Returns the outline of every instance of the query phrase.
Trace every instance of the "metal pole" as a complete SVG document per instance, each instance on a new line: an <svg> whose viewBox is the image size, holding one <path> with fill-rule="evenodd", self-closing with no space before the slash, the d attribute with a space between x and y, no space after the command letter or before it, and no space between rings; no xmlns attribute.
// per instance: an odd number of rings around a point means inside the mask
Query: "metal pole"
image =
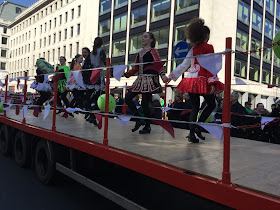
<svg viewBox="0 0 280 210"><path fill-rule="evenodd" d="M124 113L122 114L127 114L127 106L125 102L124 103ZM124 99L125 99L127 92L127 81L126 84L125 91L125 95Z"/></svg>
<svg viewBox="0 0 280 210"><path fill-rule="evenodd" d="M8 75L6 75L5 83L6 87L5 94L5 98L4 102L7 106L7 99L8 85ZM6 111L4 111L4 115L5 119L7 116L6 115Z"/></svg>
<svg viewBox="0 0 280 210"><path fill-rule="evenodd" d="M165 82L165 87L164 100L164 107L166 107L166 103L167 93L167 85ZM163 118L164 120L166 116L166 112L163 112Z"/></svg>
<svg viewBox="0 0 280 210"><path fill-rule="evenodd" d="M54 94L53 109L53 115L52 130L54 133L56 130L56 116L57 106L56 108L57 104L57 96L58 86L58 82L55 77L59 76L56 73L53 79L54 79ZM58 72L58 65L56 67L56 71L54 72Z"/></svg>
<svg viewBox="0 0 280 210"><path fill-rule="evenodd" d="M223 107L222 122L225 126L223 127L224 135L224 147L223 162L222 183L225 184L229 184L231 183L230 162L230 127L227 125L230 125L230 118L231 106L230 102L231 82L231 52L226 52L225 57L225 87L224 92ZM227 39L226 37L226 49L232 49L232 38L228 37Z"/></svg>
<svg viewBox="0 0 280 210"><path fill-rule="evenodd" d="M108 91L110 91L109 87L110 81L110 68L107 68L106 75L106 91L105 108L105 113L108 114L109 112L109 96L110 92ZM104 135L103 144L104 146L108 146L108 117L110 116L106 115L105 116ZM107 58L106 65L108 67L110 67L110 58Z"/></svg>
<svg viewBox="0 0 280 210"><path fill-rule="evenodd" d="M27 89L27 71L25 72L25 76L24 91L24 101L23 105L26 105ZM23 114L23 119L22 123L25 124L26 122L26 120L24 116L24 112Z"/></svg>

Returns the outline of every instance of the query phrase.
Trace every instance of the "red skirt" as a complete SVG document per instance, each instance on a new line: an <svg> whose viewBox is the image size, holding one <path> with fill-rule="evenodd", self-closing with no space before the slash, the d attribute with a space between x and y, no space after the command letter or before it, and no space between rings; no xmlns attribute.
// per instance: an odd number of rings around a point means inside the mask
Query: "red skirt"
<svg viewBox="0 0 280 210"><path fill-rule="evenodd" d="M207 78L203 77L198 77L194 78L183 78L177 87L178 91L182 93L186 93L203 94L210 94L211 89L209 84L207 82ZM215 84L215 90L214 94L218 94L222 92L224 89L224 84L220 82L213 83L214 86Z"/></svg>

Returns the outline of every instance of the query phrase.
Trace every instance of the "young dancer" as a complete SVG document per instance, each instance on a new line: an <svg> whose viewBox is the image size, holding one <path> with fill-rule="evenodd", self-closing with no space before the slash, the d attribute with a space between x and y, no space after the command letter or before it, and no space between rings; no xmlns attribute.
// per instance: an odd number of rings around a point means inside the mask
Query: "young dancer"
<svg viewBox="0 0 280 210"><path fill-rule="evenodd" d="M168 77L171 78L167 81L169 82L171 79L175 81L188 69L188 73L184 79L180 82L177 88L179 92L184 93L189 93L192 105L192 111L190 115L190 121L196 122L200 104L200 95L202 95L207 103L207 107L203 111L199 119L199 122L204 122L216 107L215 98L214 94L222 92L224 88L223 84L218 80L217 75L214 75L207 70L200 66L196 58L188 58L190 57L202 54L214 53L214 49L213 46L207 43L210 37L210 29L204 25L204 20L198 18L194 18L190 23L186 29L186 37L191 43L194 47L191 49L183 63L178 66ZM188 137L189 141L195 143L199 142L195 135L196 134L200 139L205 140L205 138L201 133L200 127L190 124L190 133Z"/></svg>
<svg viewBox="0 0 280 210"><path fill-rule="evenodd" d="M142 101L141 106L142 106L145 117L150 117L149 102L151 102L153 93L162 93L162 88L159 81L159 75L165 83L168 79L163 73L163 62L153 63L149 63L147 62L160 61L160 57L158 51L154 49L156 41L154 35L150 32L145 32L142 37L142 43L143 49L137 54L135 62L138 63L146 63L148 64L135 65L135 67L124 74L128 78L138 72L138 78L135 80L126 96L125 101L134 116L139 116L139 113L132 99L138 94L142 94ZM146 125L143 129L138 132L141 134L151 133L151 129L149 119L144 122L142 120L136 119L136 123L134 128L131 130L134 132L139 129L141 125Z"/></svg>

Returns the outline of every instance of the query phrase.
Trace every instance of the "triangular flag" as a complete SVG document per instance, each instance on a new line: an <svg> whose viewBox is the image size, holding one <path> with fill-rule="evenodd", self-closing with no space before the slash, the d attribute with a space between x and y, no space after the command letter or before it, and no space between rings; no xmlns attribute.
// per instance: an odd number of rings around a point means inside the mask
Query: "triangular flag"
<svg viewBox="0 0 280 210"><path fill-rule="evenodd" d="M185 110L179 115L182 116L191 112L191 110Z"/></svg>
<svg viewBox="0 0 280 210"><path fill-rule="evenodd" d="M247 85L247 83L246 83L242 80L239 78L235 78L235 84L238 85Z"/></svg>
<svg viewBox="0 0 280 210"><path fill-rule="evenodd" d="M164 112L166 112L172 109L171 107L164 107L162 108Z"/></svg>
<svg viewBox="0 0 280 210"><path fill-rule="evenodd" d="M113 69L113 75L116 80L120 81L122 76L124 73L127 66L125 65L118 65L120 66L115 66Z"/></svg>
<svg viewBox="0 0 280 210"><path fill-rule="evenodd" d="M80 87L85 88L82 75L80 71L72 71L74 77L79 86L82 86Z"/></svg>
<svg viewBox="0 0 280 210"><path fill-rule="evenodd" d="M24 105L22 109L23 111L23 117L26 118L27 111L28 107L28 105Z"/></svg>
<svg viewBox="0 0 280 210"><path fill-rule="evenodd" d="M270 117L262 117L261 120L261 124L270 122L276 118ZM265 125L261 125L262 131L264 129Z"/></svg>
<svg viewBox="0 0 280 210"><path fill-rule="evenodd" d="M92 70L91 77L90 76L90 81L92 85L96 84L96 83L98 80L100 76L100 71L102 70L98 69L96 70Z"/></svg>
<svg viewBox="0 0 280 210"><path fill-rule="evenodd" d="M36 106L35 105L33 115L36 117L40 116L39 115L39 108L40 107Z"/></svg>
<svg viewBox="0 0 280 210"><path fill-rule="evenodd" d="M137 110L138 109L142 106L136 106Z"/></svg>
<svg viewBox="0 0 280 210"><path fill-rule="evenodd" d="M87 111L85 111L80 108L75 108L75 111L85 112Z"/></svg>
<svg viewBox="0 0 280 210"><path fill-rule="evenodd" d="M15 111L16 115L19 115L20 111L20 109L19 105L16 105L16 113Z"/></svg>
<svg viewBox="0 0 280 210"><path fill-rule="evenodd" d="M16 78L11 78L10 77L9 82L16 81Z"/></svg>
<svg viewBox="0 0 280 210"><path fill-rule="evenodd" d="M22 89L24 89L24 84L19 84L19 88Z"/></svg>
<svg viewBox="0 0 280 210"><path fill-rule="evenodd" d="M170 122L161 120L151 120L154 122L159 125L163 128L174 138L175 138L174 129Z"/></svg>
<svg viewBox="0 0 280 210"><path fill-rule="evenodd" d="M65 110L64 114L61 116L67 119L68 117L68 112Z"/></svg>
<svg viewBox="0 0 280 210"><path fill-rule="evenodd" d="M128 121L125 121L118 119L115 120L121 124L121 125L126 126L128 123Z"/></svg>
<svg viewBox="0 0 280 210"><path fill-rule="evenodd" d="M3 87L4 87L4 85L0 79L0 86ZM3 90L1 88L1 94L3 94Z"/></svg>
<svg viewBox="0 0 280 210"><path fill-rule="evenodd" d="M221 140L225 139L224 138L223 128L220 126L211 125L205 124L200 124L199 126L203 127L206 130L218 139Z"/></svg>
<svg viewBox="0 0 280 210"><path fill-rule="evenodd" d="M222 54L204 54L201 56L197 56L197 59L200 65L207 70L213 74L214 76L218 74L222 67Z"/></svg>
<svg viewBox="0 0 280 210"><path fill-rule="evenodd" d="M3 109L3 110L8 111L9 111L12 106L12 104L8 104L10 105L4 108Z"/></svg>
<svg viewBox="0 0 280 210"><path fill-rule="evenodd" d="M130 121L131 117L132 116L119 115L118 118L123 121L127 122Z"/></svg>
<svg viewBox="0 0 280 210"><path fill-rule="evenodd" d="M49 114L51 107L49 104L45 106L45 109L44 116L43 120L47 119L46 118Z"/></svg>
<svg viewBox="0 0 280 210"><path fill-rule="evenodd" d="M72 113L76 111L76 110L77 109L68 107L67 109L66 107L66 111L69 113Z"/></svg>
<svg viewBox="0 0 280 210"><path fill-rule="evenodd" d="M101 129L102 127L102 115L100 114L94 114L98 121L97 127L99 128L97 129Z"/></svg>

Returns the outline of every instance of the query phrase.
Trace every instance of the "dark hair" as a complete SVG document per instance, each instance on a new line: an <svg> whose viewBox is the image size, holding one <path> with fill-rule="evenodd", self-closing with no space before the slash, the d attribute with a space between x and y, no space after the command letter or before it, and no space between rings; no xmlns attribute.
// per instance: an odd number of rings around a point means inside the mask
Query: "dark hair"
<svg viewBox="0 0 280 210"><path fill-rule="evenodd" d="M260 105L264 103L259 103L255 106L258 108L259 106Z"/></svg>
<svg viewBox="0 0 280 210"><path fill-rule="evenodd" d="M203 19L198 18L194 18L194 20L193 18L188 26L187 25L186 32L186 38L193 44L199 43L203 43L205 40L206 36L210 34L210 30L207 26L203 25L205 24Z"/></svg>
<svg viewBox="0 0 280 210"><path fill-rule="evenodd" d="M83 55L77 54L72 60L71 64L70 65L70 70L72 70L73 69L76 62L78 58L82 56Z"/></svg>
<svg viewBox="0 0 280 210"><path fill-rule="evenodd" d="M60 58L62 58L66 61L67 61L65 57L64 56L60 56Z"/></svg>
<svg viewBox="0 0 280 210"><path fill-rule="evenodd" d="M154 48L156 43L156 41L155 37L152 32L145 32L149 34L151 40L152 38L153 41L151 43L151 48Z"/></svg>
<svg viewBox="0 0 280 210"><path fill-rule="evenodd" d="M81 49L84 50L85 50L89 53L90 53L90 49L88 47L85 47Z"/></svg>
<svg viewBox="0 0 280 210"><path fill-rule="evenodd" d="M93 55L97 55L97 49L101 47L103 44L104 43L101 37L96 37L94 41L93 49L92 53Z"/></svg>

